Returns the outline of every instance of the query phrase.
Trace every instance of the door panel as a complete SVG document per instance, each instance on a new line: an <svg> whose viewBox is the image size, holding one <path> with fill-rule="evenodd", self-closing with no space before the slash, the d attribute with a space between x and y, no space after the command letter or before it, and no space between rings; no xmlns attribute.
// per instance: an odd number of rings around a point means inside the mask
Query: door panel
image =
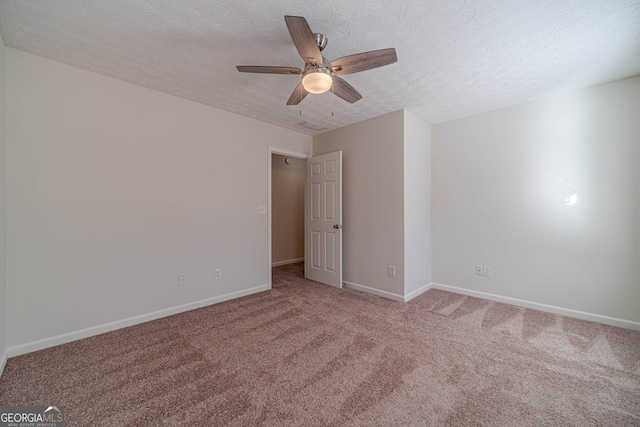
<svg viewBox="0 0 640 427"><path fill-rule="evenodd" d="M325 243L326 261L325 263L327 271L335 272L336 270L335 248L336 242L336 233L325 233Z"/></svg>
<svg viewBox="0 0 640 427"><path fill-rule="evenodd" d="M335 221L337 216L335 210L335 203L336 181L327 181L325 184L325 220Z"/></svg>
<svg viewBox="0 0 640 427"><path fill-rule="evenodd" d="M321 220L321 192L322 184L319 182L312 182L311 185L311 199L310 203L311 219L314 220Z"/></svg>
<svg viewBox="0 0 640 427"><path fill-rule="evenodd" d="M320 243L321 239L321 233L316 231L311 231L311 251L312 259L311 266L314 268L319 269L321 265L320 262L320 255L321 247Z"/></svg>
<svg viewBox="0 0 640 427"><path fill-rule="evenodd" d="M308 210L306 215L305 228L307 251L306 249L305 276L309 279L340 288L342 287L342 195L342 151L335 152L307 159L307 204Z"/></svg>

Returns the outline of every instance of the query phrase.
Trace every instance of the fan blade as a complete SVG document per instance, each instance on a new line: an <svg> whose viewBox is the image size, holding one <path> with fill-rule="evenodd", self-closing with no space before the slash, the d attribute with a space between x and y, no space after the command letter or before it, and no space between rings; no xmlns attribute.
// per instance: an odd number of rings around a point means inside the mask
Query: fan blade
<svg viewBox="0 0 640 427"><path fill-rule="evenodd" d="M294 44L298 52L306 64L318 65L323 63L323 59L314 36L305 18L294 16L285 16L285 21Z"/></svg>
<svg viewBox="0 0 640 427"><path fill-rule="evenodd" d="M355 73L384 66L397 62L396 52L394 48L387 48L389 49L384 49L360 53L344 57L331 61L331 68L334 74L342 75Z"/></svg>
<svg viewBox="0 0 640 427"><path fill-rule="evenodd" d="M281 74L301 74L302 70L299 68L289 67L267 66L237 66L238 71L242 72L253 73Z"/></svg>
<svg viewBox="0 0 640 427"><path fill-rule="evenodd" d="M302 86L301 82L294 90L291 95L288 101L287 100L287 105L296 105L300 103L306 96L309 92Z"/></svg>
<svg viewBox="0 0 640 427"><path fill-rule="evenodd" d="M356 90L348 83L340 77L333 75L333 88L334 94L338 96L346 101L350 103L354 103L363 98L362 97L361 94Z"/></svg>

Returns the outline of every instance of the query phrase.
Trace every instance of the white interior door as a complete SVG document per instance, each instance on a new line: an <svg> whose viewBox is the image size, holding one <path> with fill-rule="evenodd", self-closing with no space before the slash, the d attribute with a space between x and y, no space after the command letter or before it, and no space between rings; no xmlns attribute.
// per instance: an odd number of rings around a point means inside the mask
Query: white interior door
<svg viewBox="0 0 640 427"><path fill-rule="evenodd" d="M307 177L305 235L305 277L312 280L340 288L342 287L342 155L341 150L307 159Z"/></svg>

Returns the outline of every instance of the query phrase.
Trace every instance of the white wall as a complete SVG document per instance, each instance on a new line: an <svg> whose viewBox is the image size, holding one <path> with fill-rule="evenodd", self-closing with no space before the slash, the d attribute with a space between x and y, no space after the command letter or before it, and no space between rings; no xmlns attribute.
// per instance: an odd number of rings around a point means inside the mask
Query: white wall
<svg viewBox="0 0 640 427"><path fill-rule="evenodd" d="M6 196L5 151L6 147L5 134L6 94L6 49L1 34L0 37L0 374L2 373L3 367L3 357L6 347L6 311L7 307L6 296L6 258L5 254L6 242Z"/></svg>
<svg viewBox="0 0 640 427"><path fill-rule="evenodd" d="M408 111L404 110L404 243L405 285L404 296L430 284L431 280L431 126Z"/></svg>
<svg viewBox="0 0 640 427"><path fill-rule="evenodd" d="M281 155L273 153L272 158L272 263L279 263L304 258L304 224L305 202L306 160ZM289 164L284 162L288 158Z"/></svg>
<svg viewBox="0 0 640 427"><path fill-rule="evenodd" d="M258 205L267 205L268 146L310 153L311 137L120 81L7 48L7 242L8 344L13 346L43 338L267 284L267 215L258 215ZM177 274L189 273L189 285L177 288ZM224 279L213 281L213 268L222 267Z"/></svg>
<svg viewBox="0 0 640 427"><path fill-rule="evenodd" d="M640 77L635 77L439 125L433 126L433 278L435 282L498 295L640 322L640 89ZM474 274L475 264L492 265L493 278L480 277ZM565 200L577 193L577 203L568 207Z"/></svg>
<svg viewBox="0 0 640 427"><path fill-rule="evenodd" d="M404 295L404 247L403 234L404 230L403 197L403 136L404 114L401 110L316 136L313 140L313 154L318 155L343 150L343 280L397 295ZM396 265L396 277L390 277L387 273L387 265Z"/></svg>

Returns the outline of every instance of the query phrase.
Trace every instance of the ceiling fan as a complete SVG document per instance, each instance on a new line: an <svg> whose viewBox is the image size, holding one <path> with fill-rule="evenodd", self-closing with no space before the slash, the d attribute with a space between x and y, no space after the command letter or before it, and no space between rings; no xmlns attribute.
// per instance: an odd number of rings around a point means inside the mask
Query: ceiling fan
<svg viewBox="0 0 640 427"><path fill-rule="evenodd" d="M397 62L396 49L391 48L365 52L347 56L331 61L321 55L321 51L326 47L327 38L324 34L313 33L304 17L290 16L285 16L285 21L294 44L305 63L304 69L292 67L268 66L237 66L238 71L252 73L281 74L293 74L302 75L302 81L294 90L286 105L297 105L305 98L308 93L319 94L326 92L333 88L333 93L348 102L354 103L362 98L359 92L338 75L351 74L388 65Z"/></svg>

